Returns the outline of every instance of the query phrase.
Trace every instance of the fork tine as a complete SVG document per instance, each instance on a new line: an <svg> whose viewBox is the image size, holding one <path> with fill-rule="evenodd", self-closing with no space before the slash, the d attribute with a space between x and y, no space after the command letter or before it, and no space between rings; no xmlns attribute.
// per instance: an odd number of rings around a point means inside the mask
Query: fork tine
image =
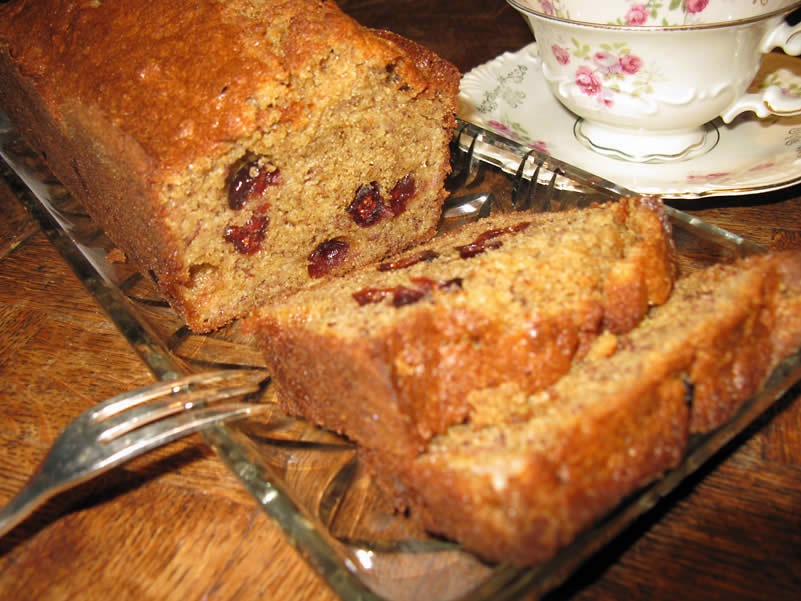
<svg viewBox="0 0 801 601"><path fill-rule="evenodd" d="M241 378L251 381L261 383L267 376L266 371L255 369L251 370L227 369L193 374L179 379L166 382L160 382L115 396L95 406L87 412L89 419L96 421L104 420L115 414L157 398L172 394L178 393L191 386L203 386L230 379Z"/></svg>
<svg viewBox="0 0 801 601"><path fill-rule="evenodd" d="M452 143L454 160L458 157L461 163L453 167L454 170L449 177L447 183L449 189L454 190L460 188L466 184L470 177L475 164L474 154L478 136L474 136L467 151L462 150L460 146L462 134L467 125L464 125Z"/></svg>
<svg viewBox="0 0 801 601"><path fill-rule="evenodd" d="M162 397L157 397L126 410L118 412L102 421L99 425L103 430L98 437L98 441L106 443L127 433L141 428L148 424L182 412L188 412L193 413L215 402L256 392L259 390L259 386L255 384L221 388L214 391L202 390L189 390L179 393ZM223 407L214 406L219 411ZM200 405L194 405L199 401Z"/></svg>
<svg viewBox="0 0 801 601"><path fill-rule="evenodd" d="M266 406L252 403L232 402L222 406L202 407L151 423L114 439L106 445L107 456L97 464L92 476L112 468L148 451L203 429L214 423L244 418Z"/></svg>

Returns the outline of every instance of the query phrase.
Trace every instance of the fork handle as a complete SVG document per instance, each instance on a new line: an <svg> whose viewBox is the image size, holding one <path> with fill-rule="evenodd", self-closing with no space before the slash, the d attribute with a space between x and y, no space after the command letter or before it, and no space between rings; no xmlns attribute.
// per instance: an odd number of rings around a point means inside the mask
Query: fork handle
<svg viewBox="0 0 801 601"><path fill-rule="evenodd" d="M41 477L34 476L30 482L15 496L4 506L0 508L0 537L2 537L30 515L47 500L53 496L54 492L52 488L45 485Z"/></svg>

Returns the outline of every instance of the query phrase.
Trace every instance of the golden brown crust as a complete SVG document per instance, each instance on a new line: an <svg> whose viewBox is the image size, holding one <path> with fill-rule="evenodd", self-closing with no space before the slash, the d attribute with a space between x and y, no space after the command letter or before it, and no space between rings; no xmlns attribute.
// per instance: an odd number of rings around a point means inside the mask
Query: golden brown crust
<svg viewBox="0 0 801 601"><path fill-rule="evenodd" d="M177 270L174 249L163 229L151 226L146 216L157 216L160 209L148 182L139 175L148 168L148 160L138 152L128 152L136 147L108 132L103 134L104 142L98 142L88 130L67 127L42 96L32 81L20 74L19 67L7 48L0 46L0 103L25 138L36 148L45 153L47 162L54 175L79 197L97 199L86 207L96 220L116 242L134 250L129 256L138 263L143 270L153 269L162 273Z"/></svg>
<svg viewBox="0 0 801 601"><path fill-rule="evenodd" d="M797 254L783 253L774 256L756 257L745 262L751 274L750 293L733 301L721 317L721 324L715 329L707 329L703 342L699 342L688 374L693 386L693 408L691 426L692 432L707 432L725 423L737 410L742 402L756 393L773 367L790 353L797 351L801 340L801 320L797 317L801 302L801 282L796 277L801 271L801 259ZM721 278L723 271L717 270L710 277Z"/></svg>
<svg viewBox="0 0 801 601"><path fill-rule="evenodd" d="M373 30L378 37L402 49L402 59L398 68L405 81L416 81L421 91L441 96L445 101L453 103L454 114L448 114L448 119L443 125L450 128L455 125L455 99L459 91L460 75L454 66L426 48L413 41L386 30Z"/></svg>
<svg viewBox="0 0 801 601"><path fill-rule="evenodd" d="M236 137L252 126L253 110L247 106L247 98L253 95L260 75L273 64L271 77L277 69L275 56L255 56L226 52L228 60L219 63L219 49L227 45L244 44L244 35L254 35L224 18L224 3L212 2L193 3L115 2L26 2L18 0L7 7L13 16L3 15L0 40L13 50L15 60L26 73L35 74L36 86L45 101L58 106L62 97L82 105L98 107L102 112L101 118L121 132L133 135L146 156L159 156L159 165L167 168L201 154L209 154L215 145ZM238 82L228 93L221 94L223 86L232 81ZM219 98L213 112L208 101L213 98ZM168 64L170 72L162 77L157 76ZM161 116L157 122L144 122L157 114ZM159 60L162 56L171 56L168 63ZM204 52L188 51L190 45ZM185 129L190 126L194 129L190 136Z"/></svg>
<svg viewBox="0 0 801 601"><path fill-rule="evenodd" d="M218 154L219 148L256 127L256 120L266 118L256 112L251 99L261 93L273 94L275 107L281 107L283 89L297 74L312 68L326 50L348 44L402 63L407 85L419 86L421 92L429 86L451 102L460 78L453 66L414 43L388 32L378 32L371 38L365 29L343 14L333 2L282 1L257 3L177 0L173 2L148 1L87 3L80 0L49 2L18 0L2 7L0 14L0 44L10 49L22 72L36 80L36 89L48 103L58 103L60 98L69 98L82 105L102 108L102 118L121 132L132 133L146 156L159 156L159 168L181 167L198 156ZM259 19L245 18L251 9L261 13ZM276 89L259 89L269 81Z"/></svg>

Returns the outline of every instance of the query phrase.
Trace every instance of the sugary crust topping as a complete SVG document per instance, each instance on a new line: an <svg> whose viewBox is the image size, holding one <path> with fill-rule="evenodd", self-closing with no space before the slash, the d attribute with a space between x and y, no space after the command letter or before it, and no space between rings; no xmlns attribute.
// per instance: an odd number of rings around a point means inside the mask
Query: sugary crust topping
<svg viewBox="0 0 801 601"><path fill-rule="evenodd" d="M223 16L224 4L215 2L186 2L162 3L118 1L93 4L76 0L58 2L18 2L10 5L17 10L12 19L4 17L1 35L25 71L35 75L40 93L52 102L60 103L60 99L72 99L84 106L102 107L102 115L121 131L133 136L148 154L174 160L185 153L200 152L198 147L236 137L251 127L256 116L254 109L247 104L264 72L283 78L278 57L266 48L253 44L255 33Z"/></svg>
<svg viewBox="0 0 801 601"><path fill-rule="evenodd" d="M422 89L427 89L443 98L451 101L458 95L460 80L460 75L454 66L439 56L413 41L389 31L381 30L373 30L374 34L383 40L401 49L403 58L396 68L399 75L407 82L413 82ZM450 127L454 123L448 122L445 126ZM451 107L455 110L455 104Z"/></svg>
<svg viewBox="0 0 801 601"><path fill-rule="evenodd" d="M162 166L186 166L195 157L213 154L258 124L270 125L282 119L304 119L303 98L292 98L292 81L333 54L346 52L366 62L394 66L404 85L425 93L427 75L434 75L433 86L458 87L458 75L453 67L414 44L402 42L396 35L373 33L346 16L333 2L263 0L259 2L204 0L177 0L168 3L149 0L121 0L88 2L84 0L16 0L0 7L0 48L5 47L20 65L22 72L35 80L40 93L58 106L67 97L89 112L93 106L124 135L131 138ZM402 53L411 49L413 54L407 57Z"/></svg>

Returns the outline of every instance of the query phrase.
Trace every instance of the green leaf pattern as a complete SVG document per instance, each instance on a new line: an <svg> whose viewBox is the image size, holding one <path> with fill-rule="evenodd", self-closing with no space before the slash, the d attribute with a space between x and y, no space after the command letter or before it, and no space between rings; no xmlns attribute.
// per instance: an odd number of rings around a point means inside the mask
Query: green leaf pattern
<svg viewBox="0 0 801 601"><path fill-rule="evenodd" d="M801 97L801 78L791 71L782 68L781 70L768 74L759 87L763 89L773 85L779 86L785 95L793 97Z"/></svg>

